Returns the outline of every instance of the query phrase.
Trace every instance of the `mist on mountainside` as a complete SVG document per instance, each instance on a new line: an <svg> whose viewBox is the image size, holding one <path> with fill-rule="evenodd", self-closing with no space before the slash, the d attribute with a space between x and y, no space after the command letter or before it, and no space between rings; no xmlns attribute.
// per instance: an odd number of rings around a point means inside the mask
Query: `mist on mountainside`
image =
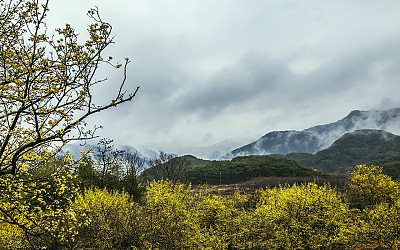
<svg viewBox="0 0 400 250"><path fill-rule="evenodd" d="M300 131L276 131L268 133L254 142L236 149L227 154L222 158L227 159L237 156L246 155L280 154L297 153L309 153L313 154L330 146L336 140L346 133L362 129L375 129L384 130L391 133L400 135L400 108L395 108L386 110L377 110L363 111L355 110L351 112L345 117L339 121L323 125L319 125Z"/></svg>

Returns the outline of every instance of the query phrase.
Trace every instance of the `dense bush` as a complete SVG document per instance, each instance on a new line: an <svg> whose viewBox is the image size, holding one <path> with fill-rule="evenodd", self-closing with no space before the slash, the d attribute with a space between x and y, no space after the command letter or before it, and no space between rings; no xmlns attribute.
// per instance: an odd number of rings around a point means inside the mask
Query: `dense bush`
<svg viewBox="0 0 400 250"><path fill-rule="evenodd" d="M142 199L137 202L127 193L94 188L79 192L62 207L54 207L54 213L47 209L20 220L17 225L2 212L0 219L0 245L4 249L222 249L315 249L394 248L398 248L400 241L400 201L398 197L398 183L383 174L380 167L361 165L350 176L344 193L340 192L326 184L320 186L315 183L287 185L271 188L261 189L251 193L244 191L222 196L217 194L210 186L193 188L189 185L179 184L164 180L150 183ZM28 234L24 226L36 225L38 234ZM11 206L3 197L0 206L4 210ZM69 192L75 185L69 186L64 184L64 192ZM23 211L24 207L21 202L21 208L14 204L15 209Z"/></svg>
<svg viewBox="0 0 400 250"><path fill-rule="evenodd" d="M335 190L326 185L320 187L314 183L310 183L302 185L294 185L290 187L282 187L260 191L260 199L254 214L255 227L258 231L256 235L258 243L262 246L277 249L330 249L337 245L348 244L350 234L347 232L350 226L349 221L349 208L341 199Z"/></svg>
<svg viewBox="0 0 400 250"><path fill-rule="evenodd" d="M400 188L398 183L394 181L388 176L382 173L382 168L377 166L358 165L350 175L348 180L345 186L346 196L351 206L361 209L383 203L393 204L400 197Z"/></svg>
<svg viewBox="0 0 400 250"><path fill-rule="evenodd" d="M134 205L127 193L121 193L114 191L108 191L105 189L95 189L91 190L87 190L76 198L74 203L71 205L81 226L78 229L78 233L71 245L76 249L123 249L129 247L134 236L130 227L132 226L131 221Z"/></svg>

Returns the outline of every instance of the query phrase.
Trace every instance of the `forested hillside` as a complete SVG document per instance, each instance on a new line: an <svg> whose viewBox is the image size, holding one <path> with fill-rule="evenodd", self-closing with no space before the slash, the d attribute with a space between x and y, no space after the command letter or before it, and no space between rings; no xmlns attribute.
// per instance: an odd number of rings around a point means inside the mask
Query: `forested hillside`
<svg viewBox="0 0 400 250"><path fill-rule="evenodd" d="M195 166L187 172L186 180L194 184L208 183L209 184L231 184L246 181L256 177L272 177L270 176L279 177L314 177L319 175L318 173L308 168L303 167L299 165L294 161L271 156L244 156L242 157L237 157L229 161L210 161L199 166Z"/></svg>
<svg viewBox="0 0 400 250"><path fill-rule="evenodd" d="M171 159L158 162L161 163L145 170L141 175L145 180L155 180L168 179L185 183L200 184L232 184L247 181L257 177L312 177L321 176L321 174L309 168L301 166L293 160L272 156L249 156L237 157L231 160L219 161L212 161L199 159L193 156L188 155L179 157L171 157Z"/></svg>
<svg viewBox="0 0 400 250"><path fill-rule="evenodd" d="M285 156L287 158L295 160L302 165L312 168L316 168L323 172L330 173L346 173L351 170L352 170L355 165L363 163L373 164L377 164L384 167L384 172L397 179L400 173L400 137L390 133L380 130L359 130L354 132L346 134L336 141L334 142L332 146L315 154L315 155L302 153L304 154L293 153Z"/></svg>

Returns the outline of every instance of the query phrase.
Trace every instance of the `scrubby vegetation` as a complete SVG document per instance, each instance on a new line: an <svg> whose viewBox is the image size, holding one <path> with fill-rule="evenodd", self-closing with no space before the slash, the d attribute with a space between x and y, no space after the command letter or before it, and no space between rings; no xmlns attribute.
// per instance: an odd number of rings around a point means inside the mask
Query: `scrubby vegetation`
<svg viewBox="0 0 400 250"><path fill-rule="evenodd" d="M1 213L0 244L5 249L215 249L348 249L370 247L396 248L400 242L400 184L381 172L382 168L374 166L359 165L350 175L343 191L339 191L328 184L307 183L281 186L250 191L239 190L229 195L217 195L212 186L194 186L176 183L166 180L154 181L148 184L141 199L136 199L126 192L94 187L79 188L79 182L74 173L65 168L64 174L52 180L50 175L47 183L37 179L30 179L28 186L20 185L27 176L18 179L1 176L1 208L15 211L11 213Z"/></svg>

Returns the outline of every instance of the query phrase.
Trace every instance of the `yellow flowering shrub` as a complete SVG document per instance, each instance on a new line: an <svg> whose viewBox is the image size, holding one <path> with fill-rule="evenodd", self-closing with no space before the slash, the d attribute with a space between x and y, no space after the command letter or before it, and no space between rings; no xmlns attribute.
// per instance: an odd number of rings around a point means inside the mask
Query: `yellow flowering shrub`
<svg viewBox="0 0 400 250"><path fill-rule="evenodd" d="M361 248L365 248L368 246L372 246L383 249L398 249L400 244L400 202L399 200L394 203L395 204L381 203L375 206L366 208L358 218L357 223L357 245Z"/></svg>
<svg viewBox="0 0 400 250"><path fill-rule="evenodd" d="M327 249L332 248L337 244L342 244L347 242L347 231L349 228L348 218L349 210L347 205L341 200L336 191L327 186L319 186L314 183L299 185L294 185L290 187L282 187L271 189L261 191L259 203L255 211L254 218L254 234L256 237L259 245L271 249Z"/></svg>
<svg viewBox="0 0 400 250"><path fill-rule="evenodd" d="M224 197L216 195L205 194L198 197L196 202L194 205L194 213L201 228L201 231L206 241L205 245L206 245L211 249L247 249L251 243L249 240L249 228L250 214L242 208L242 203L247 197L238 193L236 193L231 196Z"/></svg>
<svg viewBox="0 0 400 250"><path fill-rule="evenodd" d="M356 245L362 248L369 247L378 247L383 248L398 249L400 241L400 202L399 197L400 191L398 182L393 180L382 172L382 167L371 165L358 165L349 176L347 183L345 187L346 196L350 205L354 207L353 214L353 219L356 226Z"/></svg>
<svg viewBox="0 0 400 250"><path fill-rule="evenodd" d="M217 249L245 249L249 245L248 238L248 213L242 209L237 207L239 200L244 198L239 195L235 199L210 194L207 190L194 190L189 186L181 184L175 184L169 181L160 181L158 182L152 182L145 193L145 201L140 207L135 210L137 215L135 216L139 225L139 229L142 245L136 245L141 249L208 249L212 250Z"/></svg>
<svg viewBox="0 0 400 250"><path fill-rule="evenodd" d="M29 249L29 244L26 239L24 235L24 231L19 227L17 225L4 222L0 222L0 243L1 249L13 250L14 249Z"/></svg>
<svg viewBox="0 0 400 250"><path fill-rule="evenodd" d="M349 176L345 188L347 198L352 207L361 209L382 203L389 203L393 204L400 196L400 191L399 184L391 179L391 177L383 174L382 167L371 165L364 165L366 164L356 166L353 172Z"/></svg>
<svg viewBox="0 0 400 250"><path fill-rule="evenodd" d="M55 167L56 162L52 160L45 162L41 162L42 167L33 171L26 171L20 174L0 176L0 221L9 227L14 228L17 226L24 232L22 241L28 240L32 248L43 248L67 246L76 234L76 226L77 228L75 213L69 206L79 191L69 167L70 160L68 155L66 158L60 160L57 164L61 164L61 166ZM3 229L0 234L6 233ZM5 235L0 235L0 237L5 237Z"/></svg>
<svg viewBox="0 0 400 250"><path fill-rule="evenodd" d="M352 209L339 192L328 185L320 186L314 183L286 186L244 193L238 192L228 195L216 195L211 189L200 187L195 189L188 185L161 180L149 184L142 200L136 203L128 193L94 188L80 192L78 188L79 184L70 173L68 160L57 162L66 166L51 167L54 162L32 173L26 172L24 176L1 176L0 181L0 249L177 249L205 249L209 250L258 249L349 249L385 248L398 249L400 242L400 200L396 198L396 192L386 192L387 188L378 185L375 189L384 191L383 196L361 209L356 208ZM362 187L360 176L369 176L358 167L351 175L346 192L346 196L357 179ZM381 175L378 180L389 180L387 184L395 190L397 183Z"/></svg>
<svg viewBox="0 0 400 250"><path fill-rule="evenodd" d="M74 242L74 247L78 249L123 249L129 247L131 242L130 238L135 235L131 235L131 215L134 205L127 193L107 191L106 189L88 189L82 194L78 195L71 207L75 214L80 224L77 235Z"/></svg>
<svg viewBox="0 0 400 250"><path fill-rule="evenodd" d="M145 200L138 214L138 217L140 225L141 239L144 249L202 249L203 236L200 231L200 226L195 215L193 213L193 207L192 207L194 195L191 189L186 187L182 184L175 184L169 181L151 182L145 196Z"/></svg>

